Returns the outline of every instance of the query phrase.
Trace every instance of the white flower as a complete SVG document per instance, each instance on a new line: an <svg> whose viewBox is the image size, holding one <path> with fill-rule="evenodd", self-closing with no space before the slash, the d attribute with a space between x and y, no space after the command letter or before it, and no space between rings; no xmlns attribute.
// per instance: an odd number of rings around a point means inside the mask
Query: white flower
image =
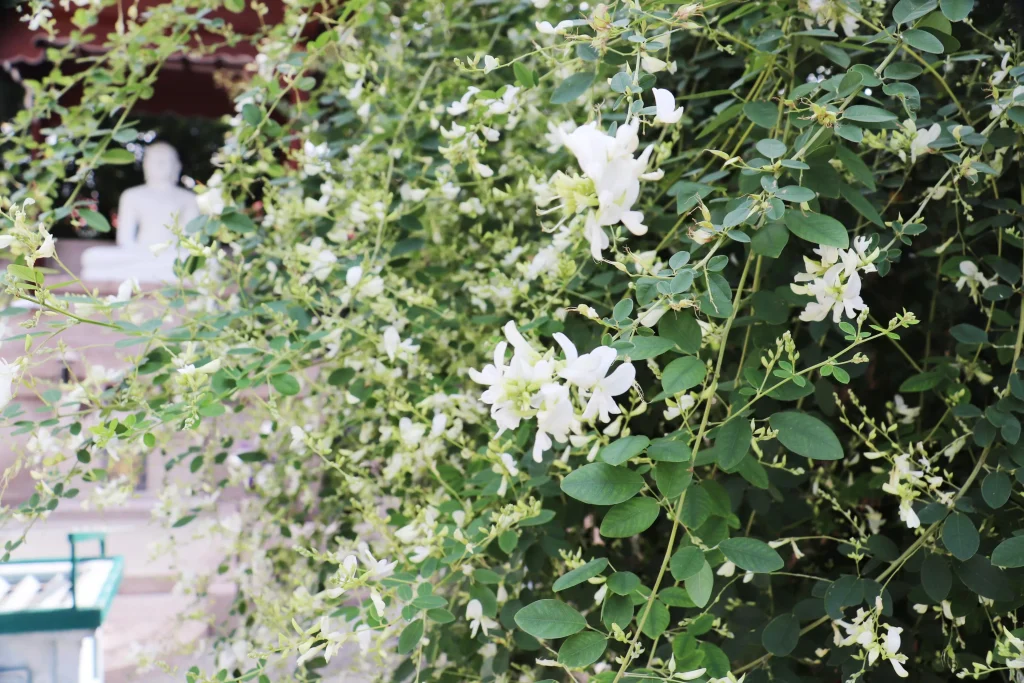
<svg viewBox="0 0 1024 683"><path fill-rule="evenodd" d="M1009 62L1011 55L1009 51L1004 53L1001 61L1000 68L994 72L991 78L991 83L994 87L1000 85L1005 79L1009 72L1010 68Z"/></svg>
<svg viewBox="0 0 1024 683"><path fill-rule="evenodd" d="M220 187L223 181L220 171L214 173L206 183L207 190L196 197L197 204L201 213L205 215L220 215L226 207L225 199L223 193Z"/></svg>
<svg viewBox="0 0 1024 683"><path fill-rule="evenodd" d="M55 240L52 235L41 226L40 227L40 233L43 238L43 242L33 255L32 259L51 258L55 255Z"/></svg>
<svg viewBox="0 0 1024 683"><path fill-rule="evenodd" d="M28 24L29 31L36 31L42 26L48 24L53 15L50 10L45 8L39 10L30 17Z"/></svg>
<svg viewBox="0 0 1024 683"><path fill-rule="evenodd" d="M0 238L0 249L6 249L10 247L15 241L14 235L2 235Z"/></svg>
<svg viewBox="0 0 1024 683"><path fill-rule="evenodd" d="M860 276L856 272L850 273L844 283L842 276L846 266L838 264L829 269L824 276L805 288L805 292L816 297L815 301L808 303L799 318L803 321L822 321L832 312L833 322L839 323L844 312L850 318L856 317L857 312L868 309L860 295L861 283Z"/></svg>
<svg viewBox="0 0 1024 683"><path fill-rule="evenodd" d="M363 268L360 266L355 266L348 269L346 273L346 283L348 287L353 288L360 282L363 274Z"/></svg>
<svg viewBox="0 0 1024 683"><path fill-rule="evenodd" d="M549 35L553 35L565 32L574 25L574 21L570 20L563 20L554 26L548 21L536 22L535 26L539 33Z"/></svg>
<svg viewBox="0 0 1024 683"><path fill-rule="evenodd" d="M535 462L542 462L543 452L553 445L552 437L560 443L565 443L568 439L568 432L575 418L575 412L570 397L568 387L559 384L552 383L542 386L531 402L532 406L537 409L537 432L532 453Z"/></svg>
<svg viewBox="0 0 1024 683"><path fill-rule="evenodd" d="M673 678L685 681L691 681L701 677L706 673L706 667L686 672L678 672L673 674Z"/></svg>
<svg viewBox="0 0 1024 683"><path fill-rule="evenodd" d="M994 119L1001 115L1009 107L1013 104L1019 103L1020 99L1024 98L1024 85L1020 85L1015 87L1009 95L1001 97L997 102L991 105L991 115Z"/></svg>
<svg viewBox="0 0 1024 683"><path fill-rule="evenodd" d="M920 407L914 408L909 406L900 394L896 394L894 400L896 413L901 416L900 423L905 424L912 424L917 418L921 411Z"/></svg>
<svg viewBox="0 0 1024 683"><path fill-rule="evenodd" d="M681 118L684 112L684 107L675 108L675 96L669 91L665 89L655 88L652 91L655 99L656 107L655 121L666 124L673 124L678 122Z"/></svg>
<svg viewBox="0 0 1024 683"><path fill-rule="evenodd" d="M382 342L382 346L390 361L394 362L396 358L409 358L419 350L419 346L414 344L411 339L402 340L398 331L394 326L390 326L384 330Z"/></svg>
<svg viewBox="0 0 1024 683"><path fill-rule="evenodd" d="M533 418L536 408L533 404L533 397L545 384L551 383L554 367L550 360L542 360L540 356L521 335L513 322L509 321L503 329L508 343L500 342L495 348L493 364L488 364L480 371L471 368L468 373L473 381L490 387L480 396L483 402L492 406L491 415L499 427L498 436L506 430L517 429L522 419ZM505 366L505 353L510 343L514 350L510 363Z"/></svg>
<svg viewBox="0 0 1024 683"><path fill-rule="evenodd" d="M485 55L483 59L484 69L485 73L489 73L500 66L500 63L498 59L490 55Z"/></svg>
<svg viewBox="0 0 1024 683"><path fill-rule="evenodd" d="M386 610L386 606L378 591L375 589L371 590L370 597L378 615L383 616Z"/></svg>
<svg viewBox="0 0 1024 683"><path fill-rule="evenodd" d="M482 605L480 601L476 599L472 599L467 605L466 612L466 619L470 621L471 637L475 638L477 634L478 630L482 630L484 635L488 635L488 631L498 627L498 623L483 614Z"/></svg>
<svg viewBox="0 0 1024 683"><path fill-rule="evenodd" d="M642 325L649 328L653 328L670 308L667 303L662 302L656 304L650 308L639 317L638 322Z"/></svg>
<svg viewBox="0 0 1024 683"><path fill-rule="evenodd" d="M453 103L446 108L449 115L456 116L464 113L469 110L469 99L479 92L479 89L471 85L461 99Z"/></svg>
<svg viewBox="0 0 1024 683"><path fill-rule="evenodd" d="M800 9L806 13L814 16L814 21L819 25L827 25L829 29L834 30L839 23L842 27L844 32L848 37L854 35L858 26L857 17L845 5L841 0L801 0ZM813 27L813 22L809 20L805 22L808 29Z"/></svg>
<svg viewBox="0 0 1024 683"><path fill-rule="evenodd" d="M119 285L116 296L113 297L113 301L120 302L126 302L130 300L133 293L139 288L139 284L137 278L131 278L124 281Z"/></svg>
<svg viewBox="0 0 1024 683"><path fill-rule="evenodd" d="M918 156L932 152L930 145L938 138L941 133L941 129L940 124L936 123L926 129L917 129L911 142L910 153L911 151L911 163L915 163ZM910 122L912 129L914 123Z"/></svg>
<svg viewBox="0 0 1024 683"><path fill-rule="evenodd" d="M367 654L372 644L373 636L373 632L367 624L361 624L354 629L356 637L360 650L363 655Z"/></svg>
<svg viewBox="0 0 1024 683"><path fill-rule="evenodd" d="M600 227L621 223L634 235L644 235L648 228L643 223L643 213L632 208L639 195L641 179L651 179L652 175L645 172L654 146L649 146L635 159L633 155L639 144L639 119L618 127L614 137L598 129L596 122L583 125L563 137L563 143L576 158L586 177L593 182L598 201L598 209L587 217L586 233L594 258L599 259L609 240Z"/></svg>
<svg viewBox="0 0 1024 683"><path fill-rule="evenodd" d="M5 359L0 359L0 409L6 407L12 399L14 394L13 387L14 381L21 368L19 360L9 364Z"/></svg>
<svg viewBox="0 0 1024 683"><path fill-rule="evenodd" d="M996 280L985 277L975 263L969 260L964 260L959 265L959 270L962 276L957 280L956 285L957 290L961 290L967 285L971 298L977 303L980 299L980 292L996 284Z"/></svg>
<svg viewBox="0 0 1024 683"><path fill-rule="evenodd" d="M558 375L580 389L581 395L590 395L586 408L582 416L583 421L588 421L597 416L601 422L610 422L610 414L617 414L621 412L613 397L623 394L631 388L635 375L635 367L630 363L624 363L608 376L608 372L618 353L611 347L602 346L589 353L579 356L575 347L569 339L560 333L556 333L555 338L562 347L566 357L566 366Z"/></svg>
<svg viewBox="0 0 1024 683"><path fill-rule="evenodd" d="M641 58L640 63L643 70L649 73L656 73L665 69L668 65L668 63L649 54L644 54Z"/></svg>
<svg viewBox="0 0 1024 683"><path fill-rule="evenodd" d="M367 543L363 542L358 544L358 549L368 570L368 576L373 579L381 579L386 578L392 574L398 561L391 562L384 560L376 560L370 551Z"/></svg>

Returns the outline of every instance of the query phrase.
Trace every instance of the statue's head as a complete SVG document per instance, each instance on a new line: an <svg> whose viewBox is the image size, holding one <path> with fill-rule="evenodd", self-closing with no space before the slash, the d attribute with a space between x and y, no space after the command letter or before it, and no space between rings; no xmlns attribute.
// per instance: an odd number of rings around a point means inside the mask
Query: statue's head
<svg viewBox="0 0 1024 683"><path fill-rule="evenodd" d="M146 185L175 185L180 177L181 169L180 159L174 147L166 143L158 142L147 147L144 153L143 162L143 169Z"/></svg>

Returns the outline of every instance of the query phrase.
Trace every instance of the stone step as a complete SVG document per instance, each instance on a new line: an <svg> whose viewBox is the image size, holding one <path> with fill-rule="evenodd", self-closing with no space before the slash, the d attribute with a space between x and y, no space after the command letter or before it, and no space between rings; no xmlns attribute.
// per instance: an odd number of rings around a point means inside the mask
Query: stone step
<svg viewBox="0 0 1024 683"><path fill-rule="evenodd" d="M189 599L182 595L163 593L142 594L120 594L115 598L103 627L105 676L106 683L181 683L185 678L185 672L193 665L211 673L215 667L214 659L204 647L214 632L210 623L188 618ZM216 623L227 615L234 592L233 586L225 584L215 584L211 587L207 604L211 622ZM159 661L161 665L153 665L153 660ZM197 653L190 648L202 648Z"/></svg>

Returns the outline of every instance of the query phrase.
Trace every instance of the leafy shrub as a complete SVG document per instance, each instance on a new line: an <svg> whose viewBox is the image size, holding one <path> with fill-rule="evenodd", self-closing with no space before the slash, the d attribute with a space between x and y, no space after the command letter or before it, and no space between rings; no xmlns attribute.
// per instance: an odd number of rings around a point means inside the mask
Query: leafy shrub
<svg viewBox="0 0 1024 683"><path fill-rule="evenodd" d="M89 71L32 83L33 105L7 126L8 243L19 261L7 271L7 291L43 306L27 331L34 339L72 325L103 324L137 341L137 365L114 382L94 372L65 392L40 394L52 412L42 417L8 405L5 417L38 432L29 456L39 478L37 495L16 511L20 519L42 516L90 482L110 480L98 457L106 449L126 459L159 448L170 468L189 468L193 483L167 488L158 516L216 541L226 553L217 573L239 585L231 616L219 633L221 678L309 680L346 665L397 680L567 680L579 670L608 683L630 678L700 681L1020 676L1024 653L1016 612L1024 596L1020 416L1024 409L1020 136L1024 110L1020 48L1000 7L968 0L832 0L584 5L515 2L289 3L283 22L264 28L250 80L238 86L236 114L200 200L207 214L183 228L183 285L123 301L106 302L33 266L53 248L45 229L83 199L54 192L75 160L74 180L112 161L130 133L132 103L147 94L153 74L198 28L231 40L231 26L186 0L174 0L130 19ZM84 83L83 104L62 108L57 92L64 79ZM244 492L237 515L210 514L227 489ZM30 121L53 116L53 146L30 137ZM100 504L118 496L116 481L90 494ZM8 368L12 381L46 353ZM38 1L29 12L45 31L49 21ZM54 53L61 67L74 63L70 49ZM185 585L202 598L204 576ZM96 9L75 15L87 29ZM120 114L113 130L95 123ZM362 655L337 655L350 642Z"/></svg>

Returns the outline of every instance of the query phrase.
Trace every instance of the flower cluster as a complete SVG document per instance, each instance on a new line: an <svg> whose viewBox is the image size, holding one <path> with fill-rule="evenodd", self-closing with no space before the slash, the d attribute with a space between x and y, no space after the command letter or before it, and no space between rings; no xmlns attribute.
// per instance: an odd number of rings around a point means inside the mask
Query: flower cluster
<svg viewBox="0 0 1024 683"><path fill-rule="evenodd" d="M622 224L634 235L644 235L647 231L643 213L632 208L640 195L640 180L656 180L662 177L663 171L648 172L647 167L654 147L648 145L639 156L633 156L639 145L639 119L635 118L610 134L601 130L596 122L581 125L568 134L559 130L563 144L575 157L583 172L583 177L556 173L546 185L537 187L537 204L544 207L558 200L557 209L563 213L563 221L582 219L582 232L589 244L592 256L599 260L610 243L605 227ZM668 120L677 119L673 106L663 104L658 108Z"/></svg>
<svg viewBox="0 0 1024 683"><path fill-rule="evenodd" d="M480 398L491 407L491 415L499 427L497 437L507 430L515 430L523 420L537 419L537 429L532 455L535 462L541 462L543 453L557 442L568 443L570 433L581 434L583 423L608 422L621 411L614 398L629 391L635 377L635 368L627 361L608 374L617 354L614 348L602 346L580 356L575 346L563 333L553 335L565 355L563 360L555 359L553 350L540 353L526 340L513 322L509 321L503 329L507 341L499 342L494 351L494 362L480 370L470 369L470 378L488 388ZM513 349L513 355L506 366L505 357L509 343ZM581 415L578 409L580 404L584 405Z"/></svg>
<svg viewBox="0 0 1024 683"><path fill-rule="evenodd" d="M881 624L877 619L876 612L880 612L880 607L875 610L858 609L853 619L849 621L837 620L833 621L834 643L837 647L860 646L868 666L872 665L880 658L884 661L889 661L898 676L905 678L909 675L903 664L907 661L907 656L899 652L902 628ZM884 635L879 636L879 629L884 629Z"/></svg>
<svg viewBox="0 0 1024 683"><path fill-rule="evenodd" d="M824 245L813 250L821 259L817 261L804 256L805 272L797 274L791 287L793 292L814 297L814 301L808 303L799 318L804 321L822 321L831 313L833 321L839 323L845 311L846 316L853 318L861 311L866 311L867 307L861 296L861 282L860 273L871 273L877 271L873 263L879 253L878 248L868 253L871 243L869 238L857 237L853 249L840 249Z"/></svg>

